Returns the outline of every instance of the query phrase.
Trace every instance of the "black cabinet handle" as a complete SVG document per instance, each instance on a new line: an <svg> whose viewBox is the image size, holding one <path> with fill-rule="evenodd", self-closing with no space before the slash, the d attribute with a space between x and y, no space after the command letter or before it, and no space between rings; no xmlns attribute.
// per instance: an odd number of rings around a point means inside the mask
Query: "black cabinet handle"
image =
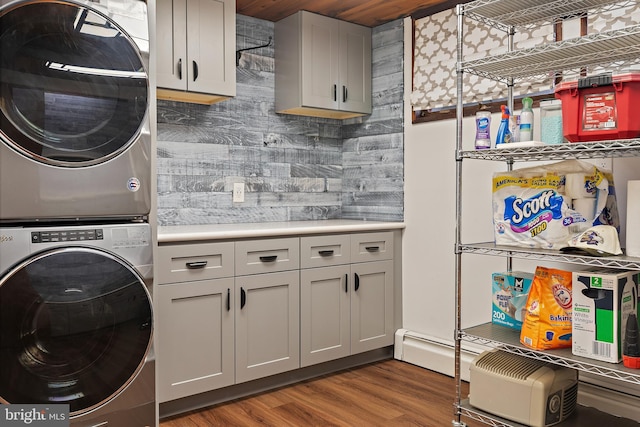
<svg viewBox="0 0 640 427"><path fill-rule="evenodd" d="M347 100L347 96L348 94L346 86L343 86L343 100L341 101L346 102Z"/></svg>
<svg viewBox="0 0 640 427"><path fill-rule="evenodd" d="M228 288L227 292L227 296L226 305L227 311L230 311L231 307L230 296L230 288Z"/></svg>
<svg viewBox="0 0 640 427"><path fill-rule="evenodd" d="M193 262L187 262L185 263L187 268L190 269L201 269L203 268L207 265L207 261L195 261Z"/></svg>
<svg viewBox="0 0 640 427"><path fill-rule="evenodd" d="M194 83L198 77L199 73L198 70L198 66L196 61L193 61L193 71L194 79L193 77Z"/></svg>
<svg viewBox="0 0 640 427"><path fill-rule="evenodd" d="M381 249L380 248L379 246L369 246L364 248L369 252L377 252Z"/></svg>
<svg viewBox="0 0 640 427"><path fill-rule="evenodd" d="M325 257L331 256L335 253L334 252L333 250L320 250L318 252L320 256Z"/></svg>
<svg viewBox="0 0 640 427"><path fill-rule="evenodd" d="M333 86L333 95L334 101L337 101L337 86L335 83Z"/></svg>
<svg viewBox="0 0 640 427"><path fill-rule="evenodd" d="M180 58L178 62L178 76L179 80L182 80L182 59Z"/></svg>
<svg viewBox="0 0 640 427"><path fill-rule="evenodd" d="M242 309L246 304L246 291L241 286L241 297L240 308Z"/></svg>
<svg viewBox="0 0 640 427"><path fill-rule="evenodd" d="M277 257L277 255L272 255L268 256L261 256L259 257L260 261L265 263L269 262L273 262L276 261Z"/></svg>
<svg viewBox="0 0 640 427"><path fill-rule="evenodd" d="M354 273L355 280L354 289L356 291L358 291L360 285L360 281L359 276L357 273Z"/></svg>
<svg viewBox="0 0 640 427"><path fill-rule="evenodd" d="M349 275L347 274L345 274L345 293L348 293L348 279Z"/></svg>

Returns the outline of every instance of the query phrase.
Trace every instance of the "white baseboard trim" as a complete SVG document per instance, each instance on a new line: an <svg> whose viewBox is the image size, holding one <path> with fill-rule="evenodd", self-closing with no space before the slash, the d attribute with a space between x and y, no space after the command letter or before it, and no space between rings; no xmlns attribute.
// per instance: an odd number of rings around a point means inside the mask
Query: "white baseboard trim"
<svg viewBox="0 0 640 427"><path fill-rule="evenodd" d="M454 341L448 341L404 329L398 329L395 335L394 358L403 361L453 377L454 373ZM581 381L578 396L578 404L593 407L601 411L640 422L640 397ZM472 345L464 342L461 353L461 378L465 381L469 381L469 367L474 357L482 351L482 347Z"/></svg>

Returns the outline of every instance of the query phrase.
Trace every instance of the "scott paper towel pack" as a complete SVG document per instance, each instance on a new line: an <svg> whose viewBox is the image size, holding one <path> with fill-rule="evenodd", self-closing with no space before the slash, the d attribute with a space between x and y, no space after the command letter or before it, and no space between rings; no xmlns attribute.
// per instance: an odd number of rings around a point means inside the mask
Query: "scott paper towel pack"
<svg viewBox="0 0 640 427"><path fill-rule="evenodd" d="M520 246L530 248L559 249L565 246L571 237L595 225L611 225L619 229L619 220L612 174L589 163L577 160L567 160L561 162L504 172L494 174L492 196L495 243L501 245ZM594 198L593 209L584 209L583 199ZM580 206L574 209L572 200L581 200Z"/></svg>

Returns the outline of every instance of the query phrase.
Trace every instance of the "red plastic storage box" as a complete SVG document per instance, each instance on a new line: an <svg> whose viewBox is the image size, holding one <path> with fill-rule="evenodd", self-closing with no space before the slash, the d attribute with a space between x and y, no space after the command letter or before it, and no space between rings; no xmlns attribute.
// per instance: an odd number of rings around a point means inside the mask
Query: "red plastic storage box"
<svg viewBox="0 0 640 427"><path fill-rule="evenodd" d="M606 140L636 138L640 136L640 72L616 75L606 74L587 77L574 81L563 82L556 86L555 97L562 100L562 113L563 135L570 142L584 142Z"/></svg>

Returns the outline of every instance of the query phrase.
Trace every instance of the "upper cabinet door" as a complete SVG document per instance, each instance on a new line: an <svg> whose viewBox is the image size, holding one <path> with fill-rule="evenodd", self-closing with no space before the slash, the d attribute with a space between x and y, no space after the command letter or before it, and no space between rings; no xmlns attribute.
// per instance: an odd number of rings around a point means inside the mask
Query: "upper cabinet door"
<svg viewBox="0 0 640 427"><path fill-rule="evenodd" d="M303 105L336 110L340 108L340 104L338 95L340 76L340 39L339 35L340 27L340 21L319 15L304 12L302 16L302 60L301 64L302 76L302 101Z"/></svg>
<svg viewBox="0 0 640 427"><path fill-rule="evenodd" d="M157 0L157 71L159 92L158 98L190 101L194 102L209 103L221 100L219 97L211 97L211 102L205 95L213 95L227 97L236 96L235 47L236 32L235 25L235 0ZM190 97L177 91L195 94Z"/></svg>
<svg viewBox="0 0 640 427"><path fill-rule="evenodd" d="M371 53L372 49L371 42L371 32L369 28L340 21L340 61L340 85L339 93L341 104L341 109L348 111L363 112L371 112L371 87L372 83L371 68Z"/></svg>
<svg viewBox="0 0 640 427"><path fill-rule="evenodd" d="M236 78L234 57L235 51L235 0L188 0L187 5L187 29L188 85L189 91L220 94L235 96Z"/></svg>
<svg viewBox="0 0 640 427"><path fill-rule="evenodd" d="M157 85L161 87L187 91L187 82L185 66L187 59L186 40L187 0L157 0L157 26L156 30L157 48Z"/></svg>

